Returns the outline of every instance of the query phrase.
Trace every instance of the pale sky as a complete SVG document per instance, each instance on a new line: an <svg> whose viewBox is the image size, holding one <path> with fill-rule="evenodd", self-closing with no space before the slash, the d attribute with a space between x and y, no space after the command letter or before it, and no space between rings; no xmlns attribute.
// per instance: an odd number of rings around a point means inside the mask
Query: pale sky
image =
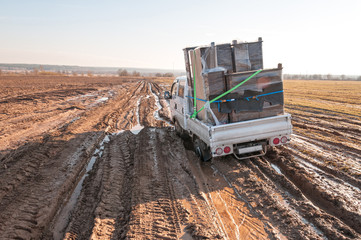
<svg viewBox="0 0 361 240"><path fill-rule="evenodd" d="M282 62L285 73L310 73L361 75L361 0L296 0L237 0L207 1L185 0L180 1L144 0L133 1L111 0L0 0L0 63L26 63L115 67L136 67L143 68L184 69L183 48L189 46L205 45L211 42L220 43L230 42L234 39L252 42L262 37L264 41L263 50L265 68L272 68Z"/></svg>

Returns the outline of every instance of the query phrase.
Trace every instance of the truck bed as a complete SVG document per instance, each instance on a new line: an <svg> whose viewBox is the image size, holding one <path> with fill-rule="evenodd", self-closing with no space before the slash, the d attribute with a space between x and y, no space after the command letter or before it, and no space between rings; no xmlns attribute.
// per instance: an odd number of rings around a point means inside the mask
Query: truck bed
<svg viewBox="0 0 361 240"><path fill-rule="evenodd" d="M267 139L267 140L272 137L280 135L290 135L292 132L291 117L290 113L278 116L270 117L227 124L215 126L206 125L206 124L196 119L191 119L187 115L187 129L201 138L208 146L212 147L220 145L225 145L243 143Z"/></svg>

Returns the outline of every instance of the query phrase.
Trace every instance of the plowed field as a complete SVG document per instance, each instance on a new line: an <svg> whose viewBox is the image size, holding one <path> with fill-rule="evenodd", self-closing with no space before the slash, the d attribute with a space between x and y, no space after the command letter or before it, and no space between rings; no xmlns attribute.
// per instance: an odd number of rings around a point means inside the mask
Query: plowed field
<svg viewBox="0 0 361 240"><path fill-rule="evenodd" d="M90 77L40 77L0 76L0 239L361 239L361 102L360 98L361 82L291 81L285 81L286 109L293 117L294 132L291 143L287 146L270 149L265 157L254 158L240 161L231 156L216 158L206 163L200 162L189 147L190 143L178 137L169 121L168 102L162 98L164 90L169 88L171 79Z"/></svg>

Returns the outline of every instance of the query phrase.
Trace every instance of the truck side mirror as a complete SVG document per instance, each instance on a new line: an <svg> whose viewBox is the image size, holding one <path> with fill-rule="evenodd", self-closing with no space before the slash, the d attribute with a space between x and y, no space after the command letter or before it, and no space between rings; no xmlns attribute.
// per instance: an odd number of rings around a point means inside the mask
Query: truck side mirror
<svg viewBox="0 0 361 240"><path fill-rule="evenodd" d="M169 92L170 91L165 91L164 94L164 98L167 99L171 99L172 98Z"/></svg>

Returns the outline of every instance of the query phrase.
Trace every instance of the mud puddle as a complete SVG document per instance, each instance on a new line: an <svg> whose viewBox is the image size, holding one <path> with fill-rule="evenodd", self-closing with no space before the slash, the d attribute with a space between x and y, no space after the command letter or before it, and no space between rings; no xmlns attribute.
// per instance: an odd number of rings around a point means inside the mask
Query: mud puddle
<svg viewBox="0 0 361 240"><path fill-rule="evenodd" d="M53 237L55 240L59 240L63 239L65 231L71 217L72 212L76 204L77 204L78 198L82 190L83 186L84 179L88 176L98 158L102 156L104 149L104 145L111 140L107 134L101 141L99 147L95 149L85 169L81 174L80 179L64 206L59 213L55 221L53 233Z"/></svg>
<svg viewBox="0 0 361 240"><path fill-rule="evenodd" d="M159 115L159 111L163 108L160 103L160 101L158 95L157 95L153 92L151 83L149 83L149 87L152 94L155 99L157 110L155 110L153 115L155 119L161 121L165 122L168 126L173 126L173 124L163 118Z"/></svg>

